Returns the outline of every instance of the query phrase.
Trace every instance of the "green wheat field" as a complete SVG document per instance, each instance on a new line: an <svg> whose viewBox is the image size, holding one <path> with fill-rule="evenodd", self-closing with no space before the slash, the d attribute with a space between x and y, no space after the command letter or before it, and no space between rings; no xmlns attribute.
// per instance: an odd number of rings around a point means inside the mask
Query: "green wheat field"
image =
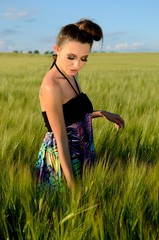
<svg viewBox="0 0 159 240"><path fill-rule="evenodd" d="M45 73L52 63L52 55L47 55L12 53L0 53L0 111L1 121L0 130L1 134L0 145L0 239L11 240L85 240L154 240L159 239L159 53L91 53L88 62L79 74L79 81L83 90L90 97L95 109L102 109L118 113L124 118L126 125L124 129L117 131L112 123L102 118L94 119L93 122L96 151L96 164L92 169L85 169L81 182L77 183L76 189L70 192L64 182L63 191L51 193L44 192L37 195L36 186L35 165L39 149L46 131L40 110L38 95L40 84Z"/></svg>

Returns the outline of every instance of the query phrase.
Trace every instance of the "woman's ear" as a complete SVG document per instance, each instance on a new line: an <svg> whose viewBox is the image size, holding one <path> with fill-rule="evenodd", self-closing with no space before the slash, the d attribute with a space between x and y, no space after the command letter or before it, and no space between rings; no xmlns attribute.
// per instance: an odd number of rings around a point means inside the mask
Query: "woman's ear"
<svg viewBox="0 0 159 240"><path fill-rule="evenodd" d="M56 43L54 46L53 44L53 49L56 54L58 54L60 49L58 45Z"/></svg>

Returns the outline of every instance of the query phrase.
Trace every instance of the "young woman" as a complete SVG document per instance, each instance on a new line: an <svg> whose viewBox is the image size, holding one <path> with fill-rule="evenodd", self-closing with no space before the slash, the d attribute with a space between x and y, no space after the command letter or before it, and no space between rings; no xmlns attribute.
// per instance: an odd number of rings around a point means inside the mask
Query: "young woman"
<svg viewBox="0 0 159 240"><path fill-rule="evenodd" d="M92 47L93 41L100 41L103 37L102 30L99 25L92 21L87 19L82 19L79 22L67 25L62 28L57 37L57 41L53 48L55 53L53 63L50 69L45 75L40 88L40 101L41 109L45 124L48 130L45 136L40 149L36 166L38 174L39 185L44 185L55 190L60 188L63 180L65 179L69 188L71 189L74 183L75 178L81 175L84 166L93 163L95 157L93 136L92 127L92 118L100 117L104 117L110 121L115 123L117 128L124 127L124 120L119 115L101 110L94 110L91 102L85 93L81 89L78 82L77 77L79 71L86 63Z"/></svg>

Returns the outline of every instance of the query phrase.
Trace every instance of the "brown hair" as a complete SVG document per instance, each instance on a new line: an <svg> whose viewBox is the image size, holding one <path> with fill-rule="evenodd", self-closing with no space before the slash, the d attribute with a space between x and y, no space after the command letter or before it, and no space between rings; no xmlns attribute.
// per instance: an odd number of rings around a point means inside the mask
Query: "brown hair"
<svg viewBox="0 0 159 240"><path fill-rule="evenodd" d="M63 27L62 28L59 33L57 37L57 44L60 46L66 41L70 40L77 41L81 43L88 43L92 48L93 41L98 41L102 39L103 39L103 33L101 28L99 25L92 21L87 19L81 19L81 20L73 24L69 24Z"/></svg>

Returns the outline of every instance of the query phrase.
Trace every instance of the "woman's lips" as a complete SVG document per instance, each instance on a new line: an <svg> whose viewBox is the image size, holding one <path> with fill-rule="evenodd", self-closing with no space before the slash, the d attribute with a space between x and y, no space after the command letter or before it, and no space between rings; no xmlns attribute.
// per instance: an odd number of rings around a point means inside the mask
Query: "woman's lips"
<svg viewBox="0 0 159 240"><path fill-rule="evenodd" d="M72 69L71 68L71 72L75 74L79 71L78 70Z"/></svg>

